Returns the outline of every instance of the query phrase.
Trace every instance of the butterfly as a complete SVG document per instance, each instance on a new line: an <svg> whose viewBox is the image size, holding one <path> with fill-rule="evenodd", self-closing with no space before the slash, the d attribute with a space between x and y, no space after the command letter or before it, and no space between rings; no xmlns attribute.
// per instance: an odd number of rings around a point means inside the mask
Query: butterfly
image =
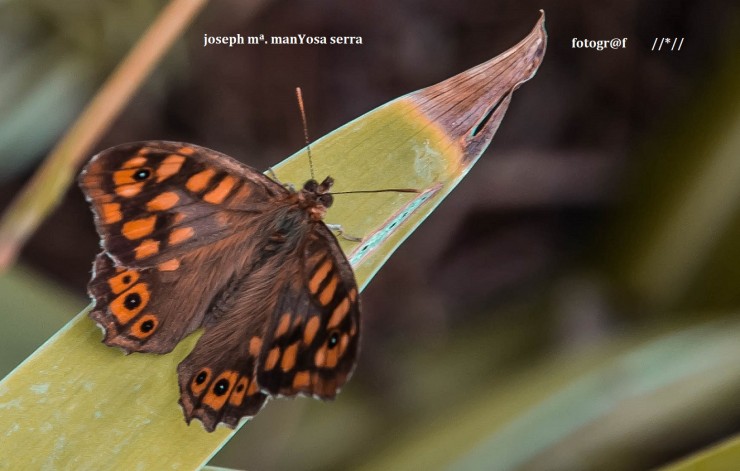
<svg viewBox="0 0 740 471"><path fill-rule="evenodd" d="M79 175L79 183L92 209L102 248L94 261L92 278L87 289L95 305L89 315L104 331L103 343L131 352L169 353L185 336L202 327L204 331L193 350L177 367L180 401L187 423L198 418L209 433L220 423L234 428L242 418L255 415L270 397L305 395L332 400L351 375L357 359L360 330L360 301L353 271L336 238L322 219L333 201L331 176L320 183L311 178L299 191L287 187L222 153L190 144L162 141L122 144L95 155Z"/></svg>

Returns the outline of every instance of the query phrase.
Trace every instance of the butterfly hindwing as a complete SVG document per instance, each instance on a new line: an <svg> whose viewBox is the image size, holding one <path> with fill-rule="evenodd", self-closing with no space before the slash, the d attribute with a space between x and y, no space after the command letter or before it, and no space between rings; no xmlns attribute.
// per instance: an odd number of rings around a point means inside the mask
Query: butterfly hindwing
<svg viewBox="0 0 740 471"><path fill-rule="evenodd" d="M201 325L208 314L212 311L211 300L218 294L219 286L227 280L228 272L219 272L218 255L209 256L209 249L200 248L166 267L148 267L142 268L117 266L112 258L104 251L96 257L92 278L88 286L88 291L95 303L90 315L105 331L103 342L110 346L117 346L128 352L143 352L166 353L172 350L179 341ZM202 278L209 273L214 284L203 283Z"/></svg>
<svg viewBox="0 0 740 471"><path fill-rule="evenodd" d="M183 143L156 141L120 145L101 152L88 163L80 176L80 184L94 211L96 226L101 236L103 248L121 265L142 267L151 266L177 258L197 247L211 244L228 237L251 224L252 220L270 209L271 200L287 195L287 190L255 170L213 150Z"/></svg>
<svg viewBox="0 0 740 471"><path fill-rule="evenodd" d="M220 422L232 428L236 426L241 418L255 415L264 405L268 396L261 391L255 375L255 368L260 346L244 339L259 339L262 328L256 321L246 325L240 324L244 329L236 328L232 322L221 322L206 330L193 351L178 367L178 378L180 389L180 403L188 423L194 418L199 419L207 431L213 431Z"/></svg>
<svg viewBox="0 0 740 471"><path fill-rule="evenodd" d="M260 358L258 379L262 389L274 395L292 396L300 394L329 399L334 398L341 386L349 379L355 363L358 349L360 328L358 291L352 270L333 235L323 224L316 224L297 257L288 262L286 269L291 275L290 280L284 284L278 295L271 322L265 334L265 340Z"/></svg>
<svg viewBox="0 0 740 471"><path fill-rule="evenodd" d="M211 432L219 422L234 427L240 418L254 415L264 403L267 397L257 379L257 366L262 349L265 332L276 303L276 293L282 280L290 278L286 272L276 275L290 258L292 252L280 243L268 250L266 246L261 252L265 257L249 269L236 274L214 302L214 315L204 322L205 331L191 352L178 366L178 379L180 387L180 401L187 421L197 418L202 422L205 429ZM266 220L267 227L257 232L269 233L276 228L274 221ZM295 237L301 235L294 233L292 238L283 242L295 246Z"/></svg>
<svg viewBox="0 0 740 471"><path fill-rule="evenodd" d="M240 279L222 316L205 322L205 332L191 353L178 367L182 406L187 419L198 418L209 432L220 422L234 427L241 417L254 415L269 396L311 395L325 399L333 398L349 377L355 364L359 338L359 300L353 274L334 237L322 223L316 223L305 234L296 228L280 248L261 264Z"/></svg>

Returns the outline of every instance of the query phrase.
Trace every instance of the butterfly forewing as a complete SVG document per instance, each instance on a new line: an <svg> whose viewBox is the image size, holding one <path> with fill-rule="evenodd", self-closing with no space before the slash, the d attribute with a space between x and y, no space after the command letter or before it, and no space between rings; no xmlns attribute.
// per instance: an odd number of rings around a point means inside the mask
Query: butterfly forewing
<svg viewBox="0 0 740 471"><path fill-rule="evenodd" d="M188 144L158 141L120 145L102 152L92 159L80 175L80 184L95 212L96 227L101 236L104 249L118 262L127 266L151 266L175 259L197 247L209 245L230 236L251 224L252 220L270 210L272 201L286 196L287 190L253 169L215 151Z"/></svg>

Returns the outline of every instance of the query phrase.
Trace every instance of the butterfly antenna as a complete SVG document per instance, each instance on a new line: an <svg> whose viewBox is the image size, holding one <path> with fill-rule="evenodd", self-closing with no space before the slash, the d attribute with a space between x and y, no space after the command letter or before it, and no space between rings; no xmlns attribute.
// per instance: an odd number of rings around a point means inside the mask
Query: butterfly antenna
<svg viewBox="0 0 740 471"><path fill-rule="evenodd" d="M300 87L296 87L296 96L301 115L303 125L304 135L310 167L311 178L315 181L315 176L310 145L305 108L302 96L302 92ZM421 193L418 189L396 188L388 188L390 189L367 190L340 192L332 192L333 195L344 194L373 193L391 192L402 193Z"/></svg>
<svg viewBox="0 0 740 471"><path fill-rule="evenodd" d="M296 95L301 115L303 125L304 137L306 145L310 169L311 177L315 181L314 166L313 168L312 156L310 146L310 141L308 132L306 116L304 104L302 96L302 92L300 87L296 87Z"/></svg>

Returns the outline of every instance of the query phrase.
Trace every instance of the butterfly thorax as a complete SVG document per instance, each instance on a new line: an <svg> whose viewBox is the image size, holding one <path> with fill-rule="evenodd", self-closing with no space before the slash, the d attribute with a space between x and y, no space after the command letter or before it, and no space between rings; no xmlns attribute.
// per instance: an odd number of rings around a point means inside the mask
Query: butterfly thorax
<svg viewBox="0 0 740 471"><path fill-rule="evenodd" d="M327 176L321 184L313 179L307 181L304 185L303 189L297 192L296 195L299 206L307 211L312 221L319 221L323 219L327 210L333 204L333 197L330 192L331 187L335 181L331 177Z"/></svg>

